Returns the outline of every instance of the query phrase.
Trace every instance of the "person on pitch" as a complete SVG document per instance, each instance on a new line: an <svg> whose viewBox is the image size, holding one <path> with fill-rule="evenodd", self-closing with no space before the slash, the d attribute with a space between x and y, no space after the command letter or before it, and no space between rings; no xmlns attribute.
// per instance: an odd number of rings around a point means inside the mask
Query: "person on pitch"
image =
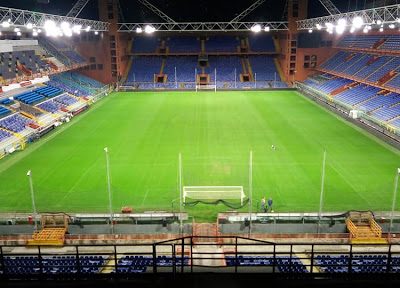
<svg viewBox="0 0 400 288"><path fill-rule="evenodd" d="M261 200L261 211L265 213L266 212L267 212L266 206L266 202L265 195Z"/></svg>
<svg viewBox="0 0 400 288"><path fill-rule="evenodd" d="M267 204L268 204L267 211L268 211L272 212L272 208L273 202L272 197L269 197Z"/></svg>

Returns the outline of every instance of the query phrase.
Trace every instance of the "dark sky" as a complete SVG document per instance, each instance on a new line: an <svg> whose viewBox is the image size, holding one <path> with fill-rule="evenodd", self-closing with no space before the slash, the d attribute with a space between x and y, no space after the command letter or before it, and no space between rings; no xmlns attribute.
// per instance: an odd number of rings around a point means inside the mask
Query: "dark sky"
<svg viewBox="0 0 400 288"><path fill-rule="evenodd" d="M229 21L252 4L256 0L215 0L211 1L197 0L149 0L149 2L156 6L176 21L180 22L211 21ZM10 7L54 14L65 15L72 7L76 0L47 0L50 4L42 4L38 2L46 2L46 0L0 0L0 6ZM278 21L282 20L283 11L285 6L286 0L268 0L254 11L242 21ZM120 0L121 5L126 22L162 22L160 18L144 7L135 0ZM359 9L364 9L365 7L386 5L400 3L400 0L332 0L339 9L343 12ZM91 0L79 17L93 19L98 19L97 8L97 0ZM309 0L309 17L314 17L327 15L327 13L321 5L318 0Z"/></svg>

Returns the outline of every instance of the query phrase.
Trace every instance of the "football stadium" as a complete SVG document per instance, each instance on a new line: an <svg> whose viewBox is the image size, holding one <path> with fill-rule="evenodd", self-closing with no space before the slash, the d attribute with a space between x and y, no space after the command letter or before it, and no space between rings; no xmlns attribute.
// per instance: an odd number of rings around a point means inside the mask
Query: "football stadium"
<svg viewBox="0 0 400 288"><path fill-rule="evenodd" d="M64 1L42 0L16 1L0 0L0 281L21 287L68 282L72 286L84 283L109 287L127 283L157 287L173 284L177 287L213 285L239 287L268 278L269 284L314 285L319 280L326 285L352 285L387 282L396 285L400 269L400 218L398 192L400 163L400 2L388 0L342 1L327 0L245 1L236 2L224 1L84 0Z"/></svg>

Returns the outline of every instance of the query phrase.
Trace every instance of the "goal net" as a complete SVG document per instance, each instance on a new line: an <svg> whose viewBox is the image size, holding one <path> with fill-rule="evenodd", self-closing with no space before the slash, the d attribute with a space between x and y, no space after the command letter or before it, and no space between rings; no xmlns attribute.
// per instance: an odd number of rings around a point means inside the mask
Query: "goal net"
<svg viewBox="0 0 400 288"><path fill-rule="evenodd" d="M226 201L225 205L230 201L234 200L240 201L240 205L243 206L245 198L246 197L243 190L243 186L183 186L183 204L189 203L200 202L206 203L213 202L222 202Z"/></svg>
<svg viewBox="0 0 400 288"><path fill-rule="evenodd" d="M196 85L196 92L199 91L212 91L216 92L216 85Z"/></svg>

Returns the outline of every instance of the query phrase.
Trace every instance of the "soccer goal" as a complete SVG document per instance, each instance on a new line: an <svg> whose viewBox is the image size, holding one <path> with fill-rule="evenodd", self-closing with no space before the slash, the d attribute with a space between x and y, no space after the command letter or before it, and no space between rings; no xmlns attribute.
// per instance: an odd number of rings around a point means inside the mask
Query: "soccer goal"
<svg viewBox="0 0 400 288"><path fill-rule="evenodd" d="M232 200L240 200L242 206L246 197L242 186L183 186L183 203L185 204L190 198L190 201L211 201Z"/></svg>
<svg viewBox="0 0 400 288"><path fill-rule="evenodd" d="M197 83L196 88L196 92L201 91L212 91L216 92L217 88L216 90L217 86L215 85L198 85Z"/></svg>

